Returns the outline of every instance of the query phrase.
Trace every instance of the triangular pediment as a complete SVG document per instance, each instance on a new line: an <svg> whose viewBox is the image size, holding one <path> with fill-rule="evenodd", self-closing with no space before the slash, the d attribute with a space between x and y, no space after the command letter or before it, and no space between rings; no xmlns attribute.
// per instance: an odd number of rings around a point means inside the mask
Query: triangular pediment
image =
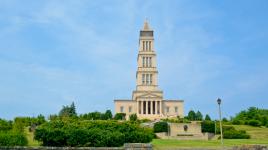
<svg viewBox="0 0 268 150"><path fill-rule="evenodd" d="M153 93L148 92L143 94L142 94L136 97L139 98L162 98L162 97L158 95Z"/></svg>

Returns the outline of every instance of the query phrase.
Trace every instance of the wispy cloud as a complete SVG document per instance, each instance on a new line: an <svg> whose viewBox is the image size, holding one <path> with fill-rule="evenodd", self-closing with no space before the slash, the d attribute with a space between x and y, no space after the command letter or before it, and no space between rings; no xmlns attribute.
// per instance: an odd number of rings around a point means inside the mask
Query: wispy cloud
<svg viewBox="0 0 268 150"><path fill-rule="evenodd" d="M80 112L109 109L113 109L113 98L131 98L131 93L135 88L136 57L138 49L138 32L146 16L155 32L155 45L158 57L160 88L164 90L166 98L180 98L185 99L186 113L190 108L199 109L205 113L214 113L214 102L217 97L222 97L228 106L229 112L224 115L234 114L237 109L230 106L236 105L242 99L248 103L238 105L242 108L256 104L248 99L255 96L257 100L264 97L268 84L265 78L268 71L263 67L256 66L267 66L267 54L257 48L265 49L267 47L262 40L267 36L267 32L260 33L258 29L254 29L254 34L245 34L246 26L238 30L239 21L231 17L224 7L218 8L217 4L182 1L171 2L137 1L67 1L50 1L25 3L18 1L0 1L0 68L1 74L0 97L0 116L11 117L20 114L44 113L45 114L56 113L60 107L72 101L76 101ZM15 103L20 103L11 112L1 106L11 106ZM26 107L27 112L19 107ZM258 101L257 107L263 104ZM257 25L259 20L253 20Z"/></svg>

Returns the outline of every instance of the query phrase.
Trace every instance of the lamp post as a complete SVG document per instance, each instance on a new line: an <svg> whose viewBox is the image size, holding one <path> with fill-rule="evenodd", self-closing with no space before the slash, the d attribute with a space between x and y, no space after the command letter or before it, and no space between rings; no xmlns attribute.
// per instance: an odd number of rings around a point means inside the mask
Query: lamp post
<svg viewBox="0 0 268 150"><path fill-rule="evenodd" d="M222 125L221 112L221 106L220 108L221 103L221 99L219 98L218 97L217 102L219 106L219 115L220 119L219 117L220 121L220 125L221 139L221 144L223 147L223 138Z"/></svg>

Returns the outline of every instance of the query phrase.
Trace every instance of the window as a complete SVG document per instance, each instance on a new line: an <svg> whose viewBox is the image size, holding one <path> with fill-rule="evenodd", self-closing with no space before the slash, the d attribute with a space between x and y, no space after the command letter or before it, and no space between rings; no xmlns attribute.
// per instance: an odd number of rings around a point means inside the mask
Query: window
<svg viewBox="0 0 268 150"><path fill-rule="evenodd" d="M142 57L143 68L144 66L145 68L145 57Z"/></svg>
<svg viewBox="0 0 268 150"><path fill-rule="evenodd" d="M175 113L179 112L178 111L178 107L176 105L175 107Z"/></svg>
<svg viewBox="0 0 268 150"><path fill-rule="evenodd" d="M133 107L129 106L129 112L132 112L132 108Z"/></svg>
<svg viewBox="0 0 268 150"><path fill-rule="evenodd" d="M122 105L120 108L120 112L123 113L124 111L124 107Z"/></svg>
<svg viewBox="0 0 268 150"><path fill-rule="evenodd" d="M152 57L149 57L149 67L152 67Z"/></svg>
<svg viewBox="0 0 268 150"><path fill-rule="evenodd" d="M145 41L141 42L143 43L142 49L144 52L145 48Z"/></svg>
<svg viewBox="0 0 268 150"><path fill-rule="evenodd" d="M146 57L146 67L148 67L148 57Z"/></svg>
<svg viewBox="0 0 268 150"><path fill-rule="evenodd" d="M167 114L169 111L169 107L167 105L166 110Z"/></svg>
<svg viewBox="0 0 268 150"><path fill-rule="evenodd" d="M145 84L145 74L142 74L142 84Z"/></svg>
<svg viewBox="0 0 268 150"><path fill-rule="evenodd" d="M151 51L151 41L149 41L149 51Z"/></svg>
<svg viewBox="0 0 268 150"><path fill-rule="evenodd" d="M149 74L146 74L146 84L149 84Z"/></svg>
<svg viewBox="0 0 268 150"><path fill-rule="evenodd" d="M152 83L152 75L151 73L149 79L150 77L149 82L150 86Z"/></svg>

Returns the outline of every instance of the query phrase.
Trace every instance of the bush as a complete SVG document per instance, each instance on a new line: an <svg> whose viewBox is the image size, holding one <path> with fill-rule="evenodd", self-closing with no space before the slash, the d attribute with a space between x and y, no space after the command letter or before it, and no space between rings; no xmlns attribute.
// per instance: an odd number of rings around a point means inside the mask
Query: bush
<svg viewBox="0 0 268 150"><path fill-rule="evenodd" d="M116 113L114 117L115 120L125 120L125 118L126 114L124 113Z"/></svg>
<svg viewBox="0 0 268 150"><path fill-rule="evenodd" d="M21 133L14 132L8 131L10 132L0 132L0 146L24 146L28 144L28 143L27 139L25 135Z"/></svg>
<svg viewBox="0 0 268 150"><path fill-rule="evenodd" d="M127 121L123 122L120 122L112 120L102 120L94 121L69 119L71 120L56 120L48 122L38 127L35 132L35 139L42 142L44 146L76 146L81 147L85 146L100 147L108 147L121 146L125 143L146 143L152 141L154 134L151 129L146 128L142 128L134 122L132 123Z"/></svg>
<svg viewBox="0 0 268 150"><path fill-rule="evenodd" d="M138 119L136 114L132 114L129 116L129 120L132 121L137 121L137 119Z"/></svg>
<svg viewBox="0 0 268 150"><path fill-rule="evenodd" d="M244 124L244 122L240 120L236 119L237 120L233 120L232 123L234 125L239 125Z"/></svg>
<svg viewBox="0 0 268 150"><path fill-rule="evenodd" d="M245 130L226 130L228 131L224 131L223 134L223 138L226 139L249 139L250 137L251 136L247 134Z"/></svg>
<svg viewBox="0 0 268 150"><path fill-rule="evenodd" d="M257 120L250 120L249 122L248 120L248 125L254 126L257 127L261 126L261 122Z"/></svg>
<svg viewBox="0 0 268 150"><path fill-rule="evenodd" d="M12 122L1 119L0 120L0 131L7 131L12 129Z"/></svg>
<svg viewBox="0 0 268 150"><path fill-rule="evenodd" d="M201 128L203 133L204 132L215 133L215 122L211 121L204 121L201 123Z"/></svg>
<svg viewBox="0 0 268 150"><path fill-rule="evenodd" d="M163 122L158 122L154 124L154 131L155 133L164 132L168 132L168 126L167 122L165 122L161 121Z"/></svg>

